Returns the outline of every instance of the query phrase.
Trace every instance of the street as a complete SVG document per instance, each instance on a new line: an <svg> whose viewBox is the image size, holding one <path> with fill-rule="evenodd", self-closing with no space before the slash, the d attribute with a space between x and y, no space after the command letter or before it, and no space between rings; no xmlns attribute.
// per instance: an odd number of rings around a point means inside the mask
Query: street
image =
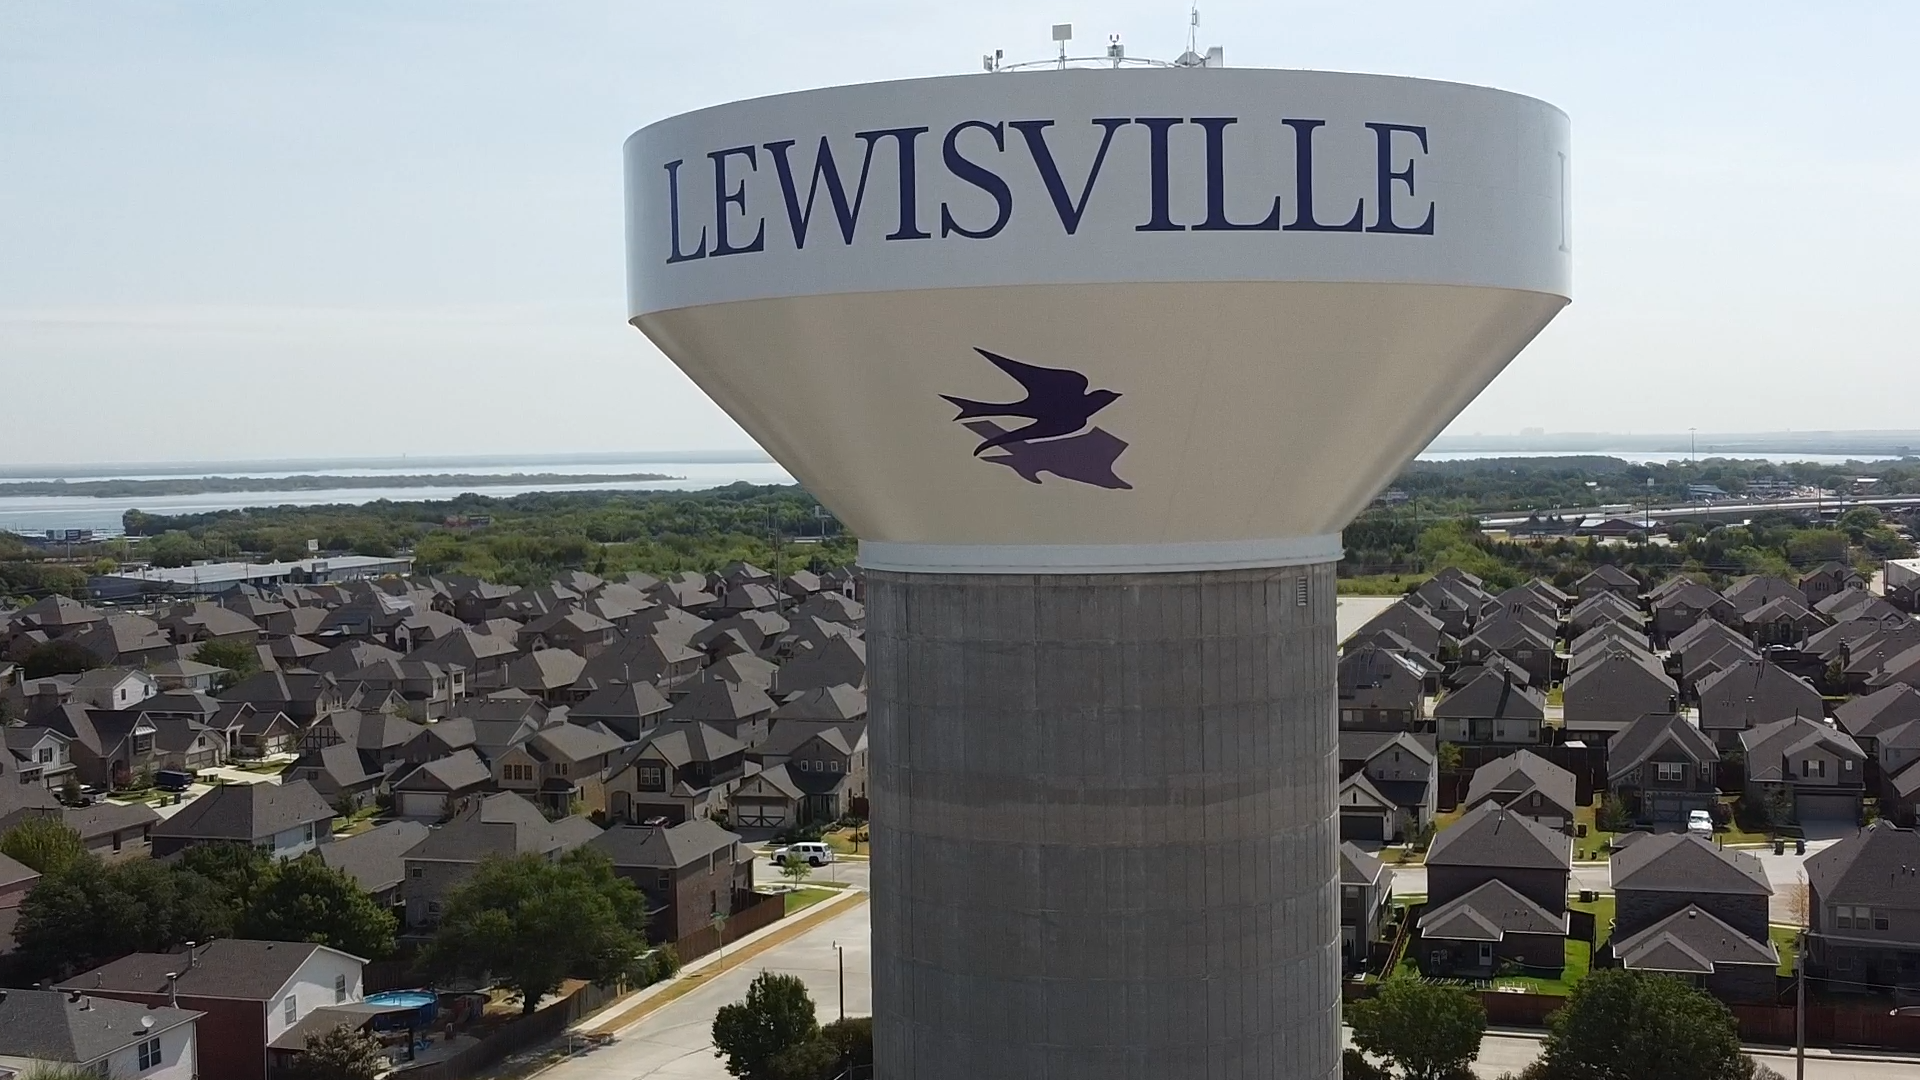
<svg viewBox="0 0 1920 1080"><path fill-rule="evenodd" d="M822 1022L838 1016L838 968L835 941L844 946L847 1015L870 1015L869 905L862 903L743 965L718 975L619 1033L616 1041L539 1074L547 1080L730 1080L721 1061L714 1056L711 1041L712 1021L721 1006L742 999L753 979L764 970L800 976L806 982Z"/></svg>
<svg viewBox="0 0 1920 1080"><path fill-rule="evenodd" d="M823 1022L838 1015L838 972L833 942L845 946L846 1009L849 1015L867 1015L872 1011L869 964L870 907L862 904L710 981L619 1033L617 1041L540 1074L547 1080L729 1080L721 1061L712 1055L711 1023L720 1006L743 998L752 979L765 969L798 975L806 982ZM1920 1062L1845 1062L1816 1050L1808 1054L1806 1076L1811 1080L1911 1080L1920 1074ZM1538 1038L1489 1034L1474 1068L1482 1080L1494 1080L1506 1072L1517 1073L1538 1055ZM1792 1054L1766 1053L1755 1057L1787 1077L1794 1075Z"/></svg>

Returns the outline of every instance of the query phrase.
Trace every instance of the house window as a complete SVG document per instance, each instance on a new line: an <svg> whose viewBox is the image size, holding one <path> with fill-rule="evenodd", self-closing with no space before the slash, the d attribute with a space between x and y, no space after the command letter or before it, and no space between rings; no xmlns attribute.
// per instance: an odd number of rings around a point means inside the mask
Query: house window
<svg viewBox="0 0 1920 1080"><path fill-rule="evenodd" d="M143 1072L156 1068L162 1064L161 1041L158 1037L153 1037L140 1043L137 1050L138 1069Z"/></svg>
<svg viewBox="0 0 1920 1080"><path fill-rule="evenodd" d="M672 888L672 873L669 871L660 871L656 883L656 887L658 891L664 894L669 893Z"/></svg>
<svg viewBox="0 0 1920 1080"><path fill-rule="evenodd" d="M1848 772L1852 771L1854 763L1850 760L1847 760L1842 762L1843 771Z"/></svg>
<svg viewBox="0 0 1920 1080"><path fill-rule="evenodd" d="M809 771L810 763L808 760L802 759L797 762L800 771L804 772Z"/></svg>
<svg viewBox="0 0 1920 1080"><path fill-rule="evenodd" d="M836 773L841 772L841 763L837 760L831 760L828 764L831 772Z"/></svg>
<svg viewBox="0 0 1920 1080"><path fill-rule="evenodd" d="M409 877L416 880L424 877L424 868L419 866L409 867Z"/></svg>
<svg viewBox="0 0 1920 1080"><path fill-rule="evenodd" d="M315 826L311 823L307 823L303 829L303 842L308 843L312 843L315 838Z"/></svg>
<svg viewBox="0 0 1920 1080"><path fill-rule="evenodd" d="M1662 762L1657 764L1657 772L1658 780L1662 782L1681 782L1685 776L1685 765L1681 763L1672 763Z"/></svg>
<svg viewBox="0 0 1920 1080"><path fill-rule="evenodd" d="M1872 918L1873 929L1883 931L1889 928L1888 916L1884 913L1875 913Z"/></svg>
<svg viewBox="0 0 1920 1080"><path fill-rule="evenodd" d="M661 790L664 784L664 776L662 766L641 766L638 771L638 778L639 786L646 790Z"/></svg>
<svg viewBox="0 0 1920 1080"><path fill-rule="evenodd" d="M1530 803L1531 806L1536 808L1540 806L1542 802L1542 798L1539 792L1535 792L1531 794Z"/></svg>
<svg viewBox="0 0 1920 1080"><path fill-rule="evenodd" d="M427 911L430 916L436 916L440 914L442 910L442 904L438 901L429 901L427 904Z"/></svg>
<svg viewBox="0 0 1920 1080"><path fill-rule="evenodd" d="M290 1026L297 1022L298 1016L297 997L290 993L285 1000L283 1012L284 1022Z"/></svg>
<svg viewBox="0 0 1920 1080"><path fill-rule="evenodd" d="M337 1004L347 1001L347 976L342 973L336 975L334 983L335 1000Z"/></svg>
<svg viewBox="0 0 1920 1080"><path fill-rule="evenodd" d="M51 747L40 747L37 752L37 761L41 764L51 764L54 760L54 749Z"/></svg>

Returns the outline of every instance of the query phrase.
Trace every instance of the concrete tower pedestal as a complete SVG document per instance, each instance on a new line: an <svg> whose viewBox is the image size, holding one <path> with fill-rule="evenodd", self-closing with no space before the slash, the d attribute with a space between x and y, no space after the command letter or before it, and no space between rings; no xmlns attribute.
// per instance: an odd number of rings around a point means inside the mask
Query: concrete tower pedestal
<svg viewBox="0 0 1920 1080"><path fill-rule="evenodd" d="M872 769L874 991L877 1074L926 1080L1133 1080L1324 1080L1338 1076L1339 941L1336 856L1335 581L1331 563L1270 569L1070 575L867 572Z"/></svg>

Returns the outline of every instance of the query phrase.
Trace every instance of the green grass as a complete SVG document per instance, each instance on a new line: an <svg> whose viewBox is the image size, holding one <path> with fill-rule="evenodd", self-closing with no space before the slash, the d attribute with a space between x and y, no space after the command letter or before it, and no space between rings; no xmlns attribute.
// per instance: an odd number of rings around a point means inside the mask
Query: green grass
<svg viewBox="0 0 1920 1080"><path fill-rule="evenodd" d="M1769 935L1779 954L1780 960L1777 971L1780 976L1792 976L1793 968L1799 932L1798 928L1773 925L1769 926Z"/></svg>
<svg viewBox="0 0 1920 1080"><path fill-rule="evenodd" d="M1743 829L1736 819L1730 818L1733 805L1737 800L1737 796L1723 796L1720 801L1727 805L1730 817L1729 825L1724 829L1717 829L1716 835L1722 844L1752 843L1757 844L1772 842L1772 836L1764 832L1750 832Z"/></svg>
<svg viewBox="0 0 1920 1080"><path fill-rule="evenodd" d="M1338 578L1337 583L1337 594L1352 596L1400 596L1417 588L1433 575L1426 573L1389 574Z"/></svg>
<svg viewBox="0 0 1920 1080"><path fill-rule="evenodd" d="M1555 707L1564 707L1563 688L1556 686L1548 690L1547 695L1547 705Z"/></svg>
<svg viewBox="0 0 1920 1080"><path fill-rule="evenodd" d="M1557 996L1566 996L1570 994L1574 985L1586 976L1590 968L1589 947L1587 943L1568 939L1564 946L1564 968L1559 978L1553 979L1525 976L1496 978L1496 985L1521 987L1529 992Z"/></svg>
<svg viewBox="0 0 1920 1080"><path fill-rule="evenodd" d="M381 813L381 808L376 804L371 804L347 816L334 818L334 835L339 836L348 836L373 828L375 818Z"/></svg>
<svg viewBox="0 0 1920 1080"><path fill-rule="evenodd" d="M1610 850L1608 846L1617 833L1600 830L1597 825L1596 818L1597 804L1575 808L1575 822L1587 826L1587 836L1574 838L1575 858L1580 858L1583 851L1587 860L1603 860L1610 857Z"/></svg>
<svg viewBox="0 0 1920 1080"><path fill-rule="evenodd" d="M1591 913L1595 916L1596 930L1596 949L1606 943L1615 914L1616 900L1612 895L1599 895L1595 901L1589 902L1575 900L1569 902L1569 907L1574 910Z"/></svg>
<svg viewBox="0 0 1920 1080"><path fill-rule="evenodd" d="M836 895L836 889L813 887L802 887L786 894L785 914L791 915L805 908Z"/></svg>

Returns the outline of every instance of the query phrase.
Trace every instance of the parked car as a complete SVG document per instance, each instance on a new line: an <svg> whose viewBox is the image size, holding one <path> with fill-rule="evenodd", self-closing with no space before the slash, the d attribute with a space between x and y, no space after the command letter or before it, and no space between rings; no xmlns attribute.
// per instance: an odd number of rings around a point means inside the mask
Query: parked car
<svg viewBox="0 0 1920 1080"><path fill-rule="evenodd" d="M1689 812L1686 830L1690 833L1710 837L1714 835L1714 823L1710 811L1703 809L1696 809Z"/></svg>
<svg viewBox="0 0 1920 1080"><path fill-rule="evenodd" d="M194 777L192 773L180 770L159 770L154 776L154 786L164 791L173 792L182 792L188 789L194 781Z"/></svg>
<svg viewBox="0 0 1920 1080"><path fill-rule="evenodd" d="M774 862L781 864L805 861L808 865L817 867L834 861L834 850L824 842L799 842L776 849L773 853Z"/></svg>

